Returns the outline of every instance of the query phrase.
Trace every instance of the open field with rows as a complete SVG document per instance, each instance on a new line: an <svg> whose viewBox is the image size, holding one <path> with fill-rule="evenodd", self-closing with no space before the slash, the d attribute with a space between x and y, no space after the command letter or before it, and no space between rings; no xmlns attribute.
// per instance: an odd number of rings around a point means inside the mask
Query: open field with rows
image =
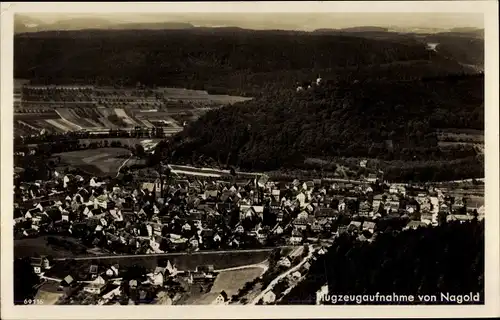
<svg viewBox="0 0 500 320"><path fill-rule="evenodd" d="M17 135L23 135L37 133L44 129L48 132L61 133L84 130L87 131L101 131L107 129L121 129L130 130L136 127L146 128L161 127L167 136L182 131L182 126L177 121L170 117L158 116L153 113L144 113L139 117L135 116L131 111L120 108L113 109L105 108L58 108L53 112L27 113L14 114L14 121Z"/></svg>
<svg viewBox="0 0 500 320"><path fill-rule="evenodd" d="M442 129L437 132L438 144L441 148L445 149L462 146L470 146L476 148L480 153L484 152L484 131L480 130L466 129L452 129Z"/></svg>
<svg viewBox="0 0 500 320"><path fill-rule="evenodd" d="M138 126L148 128L158 126L163 127L166 135L174 134L182 130L182 126L170 117L180 114L187 115L190 119L198 117L206 109L247 100L250 98L225 95L213 95L201 90L192 90L177 88L142 89L134 88L121 88L82 86L21 86L27 82L17 80L17 90L15 95L18 102L15 114L16 134L21 135L32 134L43 129L50 132L61 133L78 130L129 129ZM165 120L165 123L154 123L159 120Z"/></svg>
<svg viewBox="0 0 500 320"><path fill-rule="evenodd" d="M72 108L64 107L48 111L32 113L28 112L24 113L19 112L14 115L14 119L20 127L24 124L40 129L45 129L52 132L63 132L85 130L91 131L105 129L116 129L133 128L137 126L144 127L152 127L151 123L137 119L134 115L121 108Z"/></svg>
<svg viewBox="0 0 500 320"><path fill-rule="evenodd" d="M68 152L57 154L55 155L61 157L61 163L78 168L93 174L100 175L117 175L118 170L129 157L130 155L130 151L122 148L102 148L98 149L94 149Z"/></svg>

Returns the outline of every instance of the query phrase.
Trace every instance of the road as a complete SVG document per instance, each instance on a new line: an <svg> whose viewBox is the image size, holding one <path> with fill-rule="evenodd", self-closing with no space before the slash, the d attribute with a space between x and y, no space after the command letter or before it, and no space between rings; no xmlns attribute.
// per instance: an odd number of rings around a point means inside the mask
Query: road
<svg viewBox="0 0 500 320"><path fill-rule="evenodd" d="M195 167L186 165L174 164L169 164L169 167L172 172L189 175L212 176L231 176L230 170L223 170L215 168L211 168ZM246 172L236 171L235 174L238 175L244 175L252 177L265 175L264 173L254 172Z"/></svg>
<svg viewBox="0 0 500 320"><path fill-rule="evenodd" d="M273 280L270 283L265 290L264 290L254 299L253 299L251 303L248 304L252 305L255 305L268 291L272 290L277 283L282 279L286 277L290 274L298 270L305 262L311 258L314 252L314 249L312 245L309 245L309 251L307 256L297 265L291 268L285 272L281 274Z"/></svg>
<svg viewBox="0 0 500 320"><path fill-rule="evenodd" d="M217 272L232 271L239 270L253 268L259 268L263 269L262 273L264 273L267 271L268 267L266 261L256 264L246 265L235 267L228 268L215 270L213 271Z"/></svg>
<svg viewBox="0 0 500 320"><path fill-rule="evenodd" d="M118 177L119 173L120 175L120 171L123 167L124 166L125 166L128 161L132 158L133 154L131 153L129 157L129 158L126 159L119 168L118 168L116 177Z"/></svg>
<svg viewBox="0 0 500 320"><path fill-rule="evenodd" d="M234 250L223 250L203 251L199 251L191 253L185 252L165 253L128 255L118 255L120 254L112 255L99 255L91 256L71 257L59 258L53 259L57 261L74 260L82 261L83 260L111 259L143 258L152 257L163 257L185 255L198 255L220 253L228 253L226 254L246 252L248 253L253 252L260 252L271 251L277 248L283 249L284 248L296 248L296 246L281 246L279 247L266 248L258 249Z"/></svg>

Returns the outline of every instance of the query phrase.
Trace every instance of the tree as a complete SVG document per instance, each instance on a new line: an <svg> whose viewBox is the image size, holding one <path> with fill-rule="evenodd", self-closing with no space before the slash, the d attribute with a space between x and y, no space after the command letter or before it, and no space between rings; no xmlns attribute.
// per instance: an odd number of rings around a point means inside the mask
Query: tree
<svg viewBox="0 0 500 320"><path fill-rule="evenodd" d="M283 298L283 304L294 303L310 304L315 302L310 299L327 281L331 291L334 287L337 293L359 294L390 293L400 294L411 291L421 295L433 292L449 292L455 294L462 294L470 292L484 292L484 287L481 282L484 276L484 223L467 223L451 222L438 227L404 231L397 233L382 233L371 243L359 241L354 237L345 234L338 237L326 254L319 257L312 263L307 276Z"/></svg>
<svg viewBox="0 0 500 320"><path fill-rule="evenodd" d="M36 292L35 287L40 281L37 275L35 274L29 258L24 258L22 259L16 259L14 262L14 304L24 304L24 299L34 299Z"/></svg>
<svg viewBox="0 0 500 320"><path fill-rule="evenodd" d="M477 221L479 213L478 215L478 213L477 209L474 209L473 212L473 216L476 221Z"/></svg>
<svg viewBox="0 0 500 320"><path fill-rule="evenodd" d="M277 248L272 250L270 257L269 255L269 262L270 266L275 266L276 264L279 260L281 256L281 250Z"/></svg>
<svg viewBox="0 0 500 320"><path fill-rule="evenodd" d="M128 268L127 268L123 276L124 281L125 280L141 280L145 279L146 271L145 266L135 264Z"/></svg>
<svg viewBox="0 0 500 320"><path fill-rule="evenodd" d="M139 157L143 157L145 155L145 151L143 146L140 144L136 144L135 147L135 155Z"/></svg>

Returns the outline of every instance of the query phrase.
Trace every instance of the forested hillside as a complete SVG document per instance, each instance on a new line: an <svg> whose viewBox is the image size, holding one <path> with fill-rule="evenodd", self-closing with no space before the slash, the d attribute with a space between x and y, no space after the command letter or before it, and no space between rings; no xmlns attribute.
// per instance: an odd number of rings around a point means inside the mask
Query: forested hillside
<svg viewBox="0 0 500 320"><path fill-rule="evenodd" d="M270 95L233 106L211 111L187 127L177 138L175 146L177 160L196 160L199 155L210 157L219 163L232 164L249 169L270 170L285 166L299 166L306 157L367 157L387 160L426 161L435 166L439 163L458 159L467 160L458 166L473 166L462 174L478 174L481 169L472 146L462 146L445 150L438 146L436 131L441 128L472 128L482 130L484 126L483 75L468 76L464 75L409 81L385 81L331 82L308 90ZM421 170L433 169L422 166Z"/></svg>
<svg viewBox="0 0 500 320"><path fill-rule="evenodd" d="M266 92L294 86L296 81L310 80L319 74L329 78L376 78L395 77L403 79L416 78L426 75L443 75L466 71L458 62L446 59L436 53L426 50L425 44L406 38L399 38L388 40L370 39L346 34L338 35L284 31L255 31L231 28L223 29L198 28L191 30L95 30L48 32L17 34L14 39L14 72L16 78L27 78L35 82L58 83L71 83L78 82L115 85L119 84L134 85L138 82L151 85L207 89L213 91L255 96Z"/></svg>
<svg viewBox="0 0 500 320"><path fill-rule="evenodd" d="M474 40L473 54L467 53L468 37L447 38L445 33L428 39L387 32L348 32L336 33L277 31L256 31L233 28L195 28L187 30L94 30L17 34L14 39L14 77L31 79L35 83L79 83L103 85L135 85L139 82L151 86L169 86L203 89L213 93L225 93L252 96L253 100L209 112L186 128L170 145L174 150L173 161L210 163L223 166L231 164L248 170L273 170L279 168L302 168L306 156L329 160L335 157L367 157L386 161L386 178L393 180L449 180L483 176L483 159L477 156L473 144L454 144L444 149L440 147L436 131L445 128L482 130L484 125L484 77L468 64L481 63L481 40ZM426 41L440 41L437 52L426 49ZM324 79L322 86L306 89L319 75ZM296 93L297 85L302 85L305 90Z"/></svg>
<svg viewBox="0 0 500 320"><path fill-rule="evenodd" d="M438 33L440 34L429 35L425 37L425 40L429 42L439 43L436 50L442 55L454 59L464 64L474 65L481 68L484 68L484 56L485 48L484 39L474 33L464 33L460 34L454 33Z"/></svg>
<svg viewBox="0 0 500 320"><path fill-rule="evenodd" d="M281 304L316 304L316 293L323 285L328 284L329 294L343 294L374 295L378 292L382 295L386 294L409 295L438 295L442 292L454 295L463 295L471 293L480 293L481 299L480 303L484 303L484 223L475 221L466 224L452 223L433 228L421 228L396 234L387 233L379 235L373 243L361 242L346 235L339 237L325 255L320 257L313 263L305 280L301 282L282 300Z"/></svg>

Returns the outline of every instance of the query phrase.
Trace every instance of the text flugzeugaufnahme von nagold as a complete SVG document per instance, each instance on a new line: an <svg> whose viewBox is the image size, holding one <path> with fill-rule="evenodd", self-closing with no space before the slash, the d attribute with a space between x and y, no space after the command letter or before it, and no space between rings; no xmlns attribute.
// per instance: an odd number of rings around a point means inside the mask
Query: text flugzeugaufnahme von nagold
<svg viewBox="0 0 500 320"><path fill-rule="evenodd" d="M318 301L327 304L337 304L354 303L359 304L382 303L441 303L445 304L447 303L452 304L475 303L480 302L480 293L471 293L458 295L445 292L435 294L428 294L422 295L418 294L414 295L398 294L395 293L391 294L384 294L380 293L363 295L345 294L318 294Z"/></svg>

